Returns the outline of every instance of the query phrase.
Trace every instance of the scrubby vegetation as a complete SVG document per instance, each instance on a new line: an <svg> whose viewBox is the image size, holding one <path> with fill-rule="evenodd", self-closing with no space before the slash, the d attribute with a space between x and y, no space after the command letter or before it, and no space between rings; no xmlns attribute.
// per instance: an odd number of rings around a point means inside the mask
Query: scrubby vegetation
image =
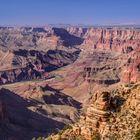
<svg viewBox="0 0 140 140"><path fill-rule="evenodd" d="M135 136L135 140L140 140L140 128L138 131L137 129Z"/></svg>
<svg viewBox="0 0 140 140"><path fill-rule="evenodd" d="M98 132L94 132L92 136L92 140L101 140L101 137L99 133Z"/></svg>

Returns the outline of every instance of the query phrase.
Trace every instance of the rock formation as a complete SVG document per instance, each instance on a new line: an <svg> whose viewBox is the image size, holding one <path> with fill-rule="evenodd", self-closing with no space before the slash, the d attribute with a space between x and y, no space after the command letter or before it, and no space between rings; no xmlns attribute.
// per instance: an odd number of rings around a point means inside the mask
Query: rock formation
<svg viewBox="0 0 140 140"><path fill-rule="evenodd" d="M139 130L140 126L139 119L140 114L139 102L140 104L139 97L139 91L140 85L138 84L134 84L130 86L132 87L123 86L112 89L114 90L98 92L94 94L93 94L88 103L87 108L83 114L81 116L79 121L70 127L65 130L64 130L56 135L51 135L52 139L55 140L59 137L66 139L77 139L86 140L97 139L106 140L115 139L120 140L129 139L127 140L135 139L135 135L138 130Z"/></svg>
<svg viewBox="0 0 140 140"><path fill-rule="evenodd" d="M67 29L70 33L81 37L84 38L84 45L89 46L95 49L102 49L114 51L125 53L132 51L132 49L133 49L139 46L140 42L139 40L140 36L140 34L139 30L128 28L130 29L122 28L87 28L75 28L71 27ZM129 50L128 50L131 45L133 47Z"/></svg>
<svg viewBox="0 0 140 140"><path fill-rule="evenodd" d="M93 28L71 27L64 28L46 27L38 27L34 28L32 27L26 28L20 27L22 28L12 28L1 28L0 31L1 35L0 36L0 45L4 50L11 49L18 49L18 48L22 49L32 49L43 50L45 53L48 52L44 57L49 61L53 59L52 63L54 63L52 69L63 66L71 63L67 62L65 63L64 59L69 61L74 62L77 58L76 51L81 51L81 57L85 57L84 61L88 61L85 56L85 53L87 53L87 56L93 57L94 61L96 59L97 63L104 61L106 64L108 60L113 59L112 62L118 63L121 64L119 70L115 66L106 66L100 67L94 66L91 70L95 69L93 73L103 73L100 71L107 71L107 67L112 67L114 74L111 74L112 78L105 79L103 78L96 78L91 80L99 83L108 84L117 83L121 81L124 82L135 82L139 81L140 74L138 69L139 67L139 56L138 52L140 43L139 39L140 37L140 33L138 29L132 28ZM22 58L18 56L11 56L16 54L5 52L2 59L0 63L2 65L5 60L14 57L12 63L15 64L20 63ZM102 54L98 53L98 50L101 50L106 53ZM85 72L86 69L92 66L85 66L83 71ZM79 46L79 50L74 50L75 46ZM47 65L49 63L45 61L43 65ZM38 58L41 52L36 53ZM117 54L121 55L117 57L113 57ZM60 60L57 56L63 57ZM122 73L121 76L115 73ZM124 64L118 62L122 60ZM26 50L24 52L22 51L21 53L26 53ZM89 55L93 52L93 56ZM5 65L7 70L9 67ZM72 60L67 60L71 58ZM22 71L21 69L17 71ZM34 51L32 54L36 52ZM29 53L26 55L30 55ZM42 65L39 66L42 67ZM22 56L25 57L27 56ZM58 63L60 64L55 64ZM88 63L90 62L85 62ZM52 68L47 68L50 69Z"/></svg>
<svg viewBox="0 0 140 140"><path fill-rule="evenodd" d="M46 78L44 73L47 72L54 70L58 68L69 64L73 62L77 59L79 52L80 51L75 50L74 52L70 53L66 51L60 50L50 50L46 52L42 52L33 50L27 51L29 50L21 50L21 49L17 51L10 51L6 57L4 58L2 58L1 64L2 69L0 71L0 84L10 83L13 82L25 80L40 79ZM2 62L3 61L8 64L6 65L5 66ZM8 59L6 58L11 57Z"/></svg>

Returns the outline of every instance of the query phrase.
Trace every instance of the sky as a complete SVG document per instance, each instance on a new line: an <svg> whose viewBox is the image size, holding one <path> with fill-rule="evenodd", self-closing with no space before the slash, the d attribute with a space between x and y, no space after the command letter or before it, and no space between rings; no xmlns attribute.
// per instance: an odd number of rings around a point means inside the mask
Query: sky
<svg viewBox="0 0 140 140"><path fill-rule="evenodd" d="M23 26L28 25L28 26L32 25L36 26L40 25L43 26L49 24L71 24L78 25L76 24L93 25L105 25L136 24L140 24L140 0L0 0L0 25L3 26L9 25L14 26Z"/></svg>

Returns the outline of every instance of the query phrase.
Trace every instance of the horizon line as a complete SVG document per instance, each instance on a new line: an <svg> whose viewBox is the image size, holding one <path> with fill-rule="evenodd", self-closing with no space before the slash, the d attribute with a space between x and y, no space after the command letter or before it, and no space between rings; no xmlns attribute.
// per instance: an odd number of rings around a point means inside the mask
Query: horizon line
<svg viewBox="0 0 140 140"><path fill-rule="evenodd" d="M98 27L110 27L125 26L133 26L131 27L136 26L140 26L140 22L139 24L133 23L129 23L123 24L125 23L120 24L122 23L116 24L84 24L80 23L78 24L64 23L50 23L48 24L41 24L43 25L39 24L41 25L37 24L39 25L35 24L19 25L14 24L16 25L13 24L13 25L8 24L10 25L6 24L8 25L4 24L6 25L0 25L0 27L42 27L55 26L53 27L58 26L80 26L83 27L81 26L85 27L83 26L87 27L85 26L90 27L95 27L93 26Z"/></svg>

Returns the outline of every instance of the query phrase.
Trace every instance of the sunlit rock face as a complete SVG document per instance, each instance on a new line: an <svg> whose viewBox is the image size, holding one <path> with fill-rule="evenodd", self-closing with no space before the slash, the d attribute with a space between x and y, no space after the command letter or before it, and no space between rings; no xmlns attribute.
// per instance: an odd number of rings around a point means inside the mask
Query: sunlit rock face
<svg viewBox="0 0 140 140"><path fill-rule="evenodd" d="M79 138L85 140L90 140L94 138L106 139L115 138L119 140L128 139L135 139L135 134L139 129L140 125L139 121L140 113L140 95L139 97L140 84L134 84L130 86L132 87L122 86L118 86L117 88L113 88L113 89L109 88L108 87L109 91L106 91L94 92L89 100L88 100L85 112L80 116L80 120L76 123L71 125L72 126L65 130L60 134L56 135L51 135L51 137L55 140L57 140L58 136L60 136L65 139L70 138ZM126 129L123 128L125 127Z"/></svg>
<svg viewBox="0 0 140 140"><path fill-rule="evenodd" d="M112 28L108 29L96 28L78 28L70 27L66 29L73 34L84 38L84 43L82 44L90 46L94 48L99 49L109 50L121 52L126 53L130 52L140 44L139 37L140 39L140 34L139 30L131 29L126 29Z"/></svg>
<svg viewBox="0 0 140 140"><path fill-rule="evenodd" d="M71 33L77 36L84 38L83 46L82 49L91 53L95 50L109 51L122 54L115 60L112 59L113 62L114 60L114 65L119 59L123 62L124 60L124 65L122 66L120 61L120 63L122 71L120 78L117 78L111 81L107 81L105 82L115 83L120 81L128 83L129 82L136 82L140 80L139 63L139 57L140 37L140 33L139 29L123 28L78 28L70 27L66 29ZM88 70L89 75L91 75L91 73L96 73L97 71L101 71L100 64L98 69L97 65L93 67L89 66L89 69L92 68L90 69L92 70ZM106 60L106 64L108 62L106 56L102 55ZM100 82L104 83L102 80ZM97 52L97 56L98 58L98 54ZM86 72L86 67L85 70Z"/></svg>

